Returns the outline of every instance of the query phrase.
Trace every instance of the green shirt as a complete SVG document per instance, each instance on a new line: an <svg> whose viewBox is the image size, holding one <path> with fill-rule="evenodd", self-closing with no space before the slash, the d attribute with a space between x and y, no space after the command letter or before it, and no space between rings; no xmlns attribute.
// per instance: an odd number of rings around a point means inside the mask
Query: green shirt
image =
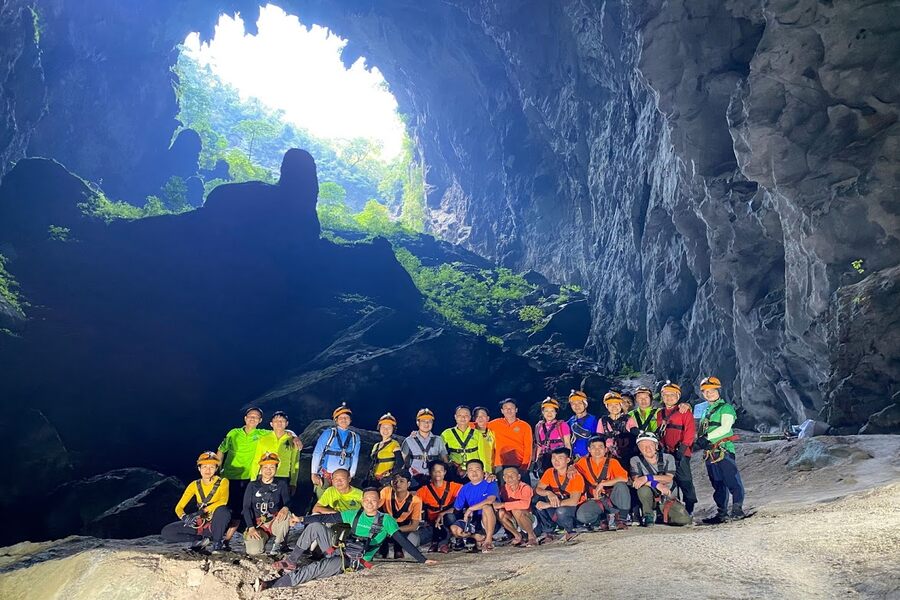
<svg viewBox="0 0 900 600"><path fill-rule="evenodd" d="M299 472L299 451L293 443L294 437L286 431L279 440L273 431L264 431L266 432L258 441L251 467L251 479L256 479L259 472L259 461L265 453L274 452L278 454L280 461L275 476L289 478L289 485L296 486Z"/></svg>
<svg viewBox="0 0 900 600"><path fill-rule="evenodd" d="M247 480L252 479L254 459L258 441L267 434L271 434L270 430L254 429L248 435L242 426L229 431L220 445L218 450L225 455L220 475L230 480Z"/></svg>
<svg viewBox="0 0 900 600"><path fill-rule="evenodd" d="M381 529L368 544L369 549L364 555L365 561L371 561L384 540L392 535L399 530L399 526L396 520L392 516L382 512ZM360 517L355 530L353 534L362 538L367 538L375 518L367 515L363 512ZM352 526L354 521L359 513L359 509L341 511L340 514L343 522Z"/></svg>
<svg viewBox="0 0 900 600"><path fill-rule="evenodd" d="M363 494L361 490L351 486L350 490L345 494L341 494L336 487L332 486L324 491L318 501L318 503L339 512L348 511L355 511L362 507L362 500Z"/></svg>
<svg viewBox="0 0 900 600"><path fill-rule="evenodd" d="M709 441L714 443L720 440L734 435L732 427L736 419L736 412L733 406L729 404L722 399L720 399L709 405L700 423L700 427L701 435L706 436ZM736 451L733 441L726 441L719 446L732 454Z"/></svg>
<svg viewBox="0 0 900 600"><path fill-rule="evenodd" d="M656 432L658 423L657 424L656 414L658 409L653 407L649 407L645 409L636 408L628 413L630 419L634 421L635 426L642 431L651 432Z"/></svg>
<svg viewBox="0 0 900 600"><path fill-rule="evenodd" d="M480 453L483 442L481 434L473 428L467 428L461 431L454 427L446 429L442 432L441 436L444 441L448 451L449 461L464 468L468 460L480 458Z"/></svg>

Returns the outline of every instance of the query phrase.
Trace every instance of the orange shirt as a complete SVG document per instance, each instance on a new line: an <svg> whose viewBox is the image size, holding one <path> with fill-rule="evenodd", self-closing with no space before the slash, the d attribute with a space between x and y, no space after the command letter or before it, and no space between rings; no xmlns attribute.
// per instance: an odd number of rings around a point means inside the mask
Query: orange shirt
<svg viewBox="0 0 900 600"><path fill-rule="evenodd" d="M527 469L531 462L532 456L532 427L526 422L518 418L511 424L504 418L498 418L488 422L488 428L494 435L493 463L495 468L501 466L515 466L521 469Z"/></svg>
<svg viewBox="0 0 900 600"><path fill-rule="evenodd" d="M389 486L382 489L380 493L382 502L381 505L382 510L395 518L399 525L405 525L413 521L421 521L422 517L422 499L411 491L404 502L397 502L396 505L392 503L394 490Z"/></svg>
<svg viewBox="0 0 900 600"><path fill-rule="evenodd" d="M426 520L433 523L438 513L452 507L458 493L462 486L458 483L445 481L443 486L437 487L431 482L419 488L417 492L417 496L421 501L422 505L425 510ZM433 488L436 496L431 493L429 487Z"/></svg>
<svg viewBox="0 0 900 600"><path fill-rule="evenodd" d="M533 491L531 487L523 482L520 482L517 489L512 489L507 483L500 487L501 499L503 503L503 508L507 510L530 510Z"/></svg>
<svg viewBox="0 0 900 600"><path fill-rule="evenodd" d="M609 461L609 466L604 480L623 478L628 479L628 474L618 461L614 458L606 457L598 463L593 460L590 456L585 456L575 463L576 470L581 474L590 490L589 495L593 496L593 490L599 482L598 480L603 470L605 463Z"/></svg>
<svg viewBox="0 0 900 600"><path fill-rule="evenodd" d="M565 476L555 475L555 469L551 467L545 471L540 480L541 484L552 491L562 499L566 499L576 493L584 494L585 488L585 482L581 475L577 474L566 482ZM561 493L561 488L565 488L564 492Z"/></svg>

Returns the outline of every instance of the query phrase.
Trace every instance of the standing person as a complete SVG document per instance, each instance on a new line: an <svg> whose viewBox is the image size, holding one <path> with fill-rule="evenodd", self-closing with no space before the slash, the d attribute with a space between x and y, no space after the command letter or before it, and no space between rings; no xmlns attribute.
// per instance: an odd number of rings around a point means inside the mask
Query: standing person
<svg viewBox="0 0 900 600"><path fill-rule="evenodd" d="M636 453L636 447L634 443L634 439L627 429L629 418L624 409L625 403L623 397L617 392L611 391L604 395L603 402L609 414L599 418L597 432L605 438L608 452L624 466L630 464L630 460Z"/></svg>
<svg viewBox="0 0 900 600"><path fill-rule="evenodd" d="M660 508L663 522L672 525L687 525L692 521L683 505L673 498L674 474L676 469L674 456L661 452L656 434L645 432L639 436L637 443L639 454L632 458L630 467L632 478L632 484L642 508L642 526L648 527L654 525L657 519L657 508Z"/></svg>
<svg viewBox="0 0 900 600"><path fill-rule="evenodd" d="M589 456L583 457L575 463L575 467L585 481L585 500L576 510L576 520L589 528L599 524L600 530L614 530L627 527L626 519L631 507L631 495L628 485L628 473L616 459L608 455L605 439L599 435L590 439L589 448Z"/></svg>
<svg viewBox="0 0 900 600"><path fill-rule="evenodd" d="M481 406L473 408L474 423L473 427L479 435L479 458L485 466L485 470L488 474L493 472L493 456L495 441L493 434L488 427L490 421L490 417L488 409Z"/></svg>
<svg viewBox="0 0 900 600"><path fill-rule="evenodd" d="M447 464L448 458L447 449L442 438L432 433L434 422L434 414L429 408L424 408L417 411L416 420L418 429L405 439L401 447L401 451L405 465L410 474L413 485L416 489L428 481L428 464L436 459Z"/></svg>
<svg viewBox="0 0 900 600"><path fill-rule="evenodd" d="M271 431L266 433L258 440L250 479L255 481L260 471L260 460L265 454L276 453L279 458L275 480L284 481L288 484L291 497L296 491L299 472L299 460L302 444L298 436L287 430L289 423L287 414L282 411L276 411L270 420Z"/></svg>
<svg viewBox="0 0 900 600"><path fill-rule="evenodd" d="M494 437L494 444L493 465L495 473L499 475L503 467L516 467L523 473L527 472L532 459L532 430L529 424L517 417L517 401L512 398L507 398L500 403L501 412L504 417L494 419L489 422L488 427Z"/></svg>
<svg viewBox="0 0 900 600"><path fill-rule="evenodd" d="M321 497L325 490L330 487L333 473L339 469L346 469L351 479L355 477L361 449L360 436L349 429L352 419L352 411L344 403L338 407L333 412L333 418L335 425L322 431L315 446L311 462L311 479L317 497Z"/></svg>
<svg viewBox="0 0 900 600"><path fill-rule="evenodd" d="M730 493L732 501L731 519L741 519L746 517L742 507L744 496L744 488L736 462L734 442L737 437L734 433L733 428L736 418L736 412L733 406L725 401L720 395L721 383L717 377L711 376L703 379L700 386L704 399L710 403L701 421L697 445L704 450L704 454L708 476L714 489L714 498L717 508L717 514L713 517L703 520L707 523L724 523L729 517L728 510L728 498Z"/></svg>
<svg viewBox="0 0 900 600"><path fill-rule="evenodd" d="M504 483L500 488L500 496L494 507L498 515L498 522L513 536L512 545L517 546L532 547L538 544L534 529L534 524L532 519L531 502L533 495L533 489L521 480L521 475L518 469L508 466L502 473ZM527 537L523 540L520 531L525 533Z"/></svg>
<svg viewBox="0 0 900 600"><path fill-rule="evenodd" d="M247 555L263 554L268 537L274 538L271 554L279 554L285 551L282 546L290 528L290 511L288 506L291 496L288 483L284 480L278 480L276 474L279 464L279 455L273 452L262 456L259 462L259 477L249 483L244 494L242 513L245 525L244 539Z"/></svg>
<svg viewBox="0 0 900 600"><path fill-rule="evenodd" d="M394 475L390 486L381 489L381 511L392 516L397 522L401 532L416 549L424 543L428 543L430 539L423 540L420 528L422 521L422 502L421 498L410 492L410 479L408 474L404 472L399 472ZM382 554L386 558L390 545L394 546L393 559L399 559L405 558L401 545L389 539L381 546Z"/></svg>
<svg viewBox="0 0 900 600"><path fill-rule="evenodd" d="M431 527L432 552L436 551L442 553L449 552L450 527L456 520L454 505L458 493L462 486L460 483L446 481L447 466L439 461L434 461L429 464L430 481L417 490L417 495L422 501L426 522Z"/></svg>
<svg viewBox="0 0 900 600"><path fill-rule="evenodd" d="M239 525L243 507L244 492L254 472L254 461L259 440L272 433L258 428L263 416L262 409L251 407L244 412L244 426L230 430L218 447L217 458L222 467L221 476L229 481L229 494L228 499L232 520L224 539L225 549L229 549L229 542Z"/></svg>
<svg viewBox="0 0 900 600"><path fill-rule="evenodd" d="M496 482L486 482L483 466L479 459L471 459L467 465L467 474L469 481L460 488L454 503L454 510L462 512L462 517L453 524L450 529L453 536L459 539L472 538L476 544L476 548L486 553L494 549L492 541L496 525L496 514L494 510L494 503L500 494Z"/></svg>
<svg viewBox="0 0 900 600"><path fill-rule="evenodd" d="M360 508L362 501L362 490L352 486L349 472L345 469L337 469L332 475L332 485L325 489L321 496L313 507L312 514L327 514Z"/></svg>
<svg viewBox="0 0 900 600"><path fill-rule="evenodd" d="M674 457L676 464L674 479L676 485L681 492L683 502L688 513L692 515L697 501L691 470L691 461L692 449L696 435L694 419L691 413L682 411L678 405L681 398L681 389L678 384L667 381L660 390L663 406L657 413L657 429L661 447L663 452L670 454Z"/></svg>
<svg viewBox="0 0 900 600"><path fill-rule="evenodd" d="M552 466L543 475L535 491L536 495L546 499L535 503L536 515L548 542L556 539L555 531L558 526L565 530L564 541L568 542L578 536L575 530L576 511L585 490L585 482L579 473L570 469L570 450L566 448L558 448L551 453Z"/></svg>
<svg viewBox="0 0 900 600"><path fill-rule="evenodd" d="M469 459L480 458L481 442L481 435L471 425L472 412L468 406L461 405L456 407L454 414L456 425L443 431L441 437L444 441L453 470L451 474L454 481L462 482L466 481L466 465Z"/></svg>
<svg viewBox="0 0 900 600"><path fill-rule="evenodd" d="M377 510L381 501L379 488L367 488L363 495L363 508L330 514L296 517L299 521L307 524L298 541L296 547L288 558L273 565L285 573L274 580L256 580L253 587L256 592L271 588L288 587L299 585L315 579L325 578L366 568L372 568L372 560L380 545L390 536L417 562L429 565L437 562L427 559L400 533L398 524L394 518ZM344 523L350 526L350 537L353 544L343 544L336 549L333 545L333 536L326 524ZM324 557L298 568L297 564L305 553L316 547L323 553Z"/></svg>
<svg viewBox="0 0 900 600"><path fill-rule="evenodd" d="M652 391L647 387L642 386L635 389L635 398L636 406L633 410L629 412L629 419L627 427L629 431L635 439L642 433L646 432L655 433L657 426L656 414L657 409L652 406Z"/></svg>
<svg viewBox="0 0 900 600"><path fill-rule="evenodd" d="M368 482L371 487L381 487L390 486L392 476L403 469L403 459L400 444L393 437L397 424L396 418L389 412L380 417L378 424L378 430L382 439L374 445L371 451L371 465Z"/></svg>
<svg viewBox="0 0 900 600"><path fill-rule="evenodd" d="M182 496L175 506L175 514L180 520L165 526L160 533L167 542L192 542L191 550L203 550L212 542L214 553L225 550L223 539L231 519L231 512L227 505L229 497L229 480L215 475L220 462L215 452L208 451L201 454L196 462L200 477L187 486ZM185 509L191 500L195 501L197 510L188 514Z"/></svg>
<svg viewBox="0 0 900 600"><path fill-rule="evenodd" d="M568 424L564 421L556 420L559 408L559 402L548 396L541 404L542 420L535 427L534 463L537 474L535 480L539 479L542 474L551 466L551 451L563 447L572 449L572 434Z"/></svg>
<svg viewBox="0 0 900 600"><path fill-rule="evenodd" d="M569 418L567 423L572 433L572 444L573 456L577 458L588 455L588 440L597 432L598 421L597 417L588 413L588 395L582 391L571 390L569 397L569 404L574 416Z"/></svg>

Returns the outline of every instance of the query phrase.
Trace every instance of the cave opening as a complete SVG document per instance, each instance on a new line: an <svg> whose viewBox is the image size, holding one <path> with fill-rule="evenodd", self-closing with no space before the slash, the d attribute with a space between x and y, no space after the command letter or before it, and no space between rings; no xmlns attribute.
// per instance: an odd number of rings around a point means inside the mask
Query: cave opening
<svg viewBox="0 0 900 600"><path fill-rule="evenodd" d="M212 37L202 41L199 32L191 32L180 46L175 71L179 130L191 129L198 134L202 145L199 162L204 198L221 183L251 181L275 182L283 155L291 147L307 149L316 160L320 185L318 213L326 237L334 239L351 234L381 233L371 229L393 225L418 234L425 229L425 166L419 149L381 71L360 56L349 60L341 55L349 42L320 24L308 23L272 4L261 6L254 22L238 13L220 14Z"/></svg>

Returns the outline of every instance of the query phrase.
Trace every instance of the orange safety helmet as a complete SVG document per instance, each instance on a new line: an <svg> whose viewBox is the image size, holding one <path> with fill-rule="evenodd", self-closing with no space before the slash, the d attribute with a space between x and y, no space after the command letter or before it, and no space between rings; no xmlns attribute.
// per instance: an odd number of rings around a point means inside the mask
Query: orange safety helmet
<svg viewBox="0 0 900 600"><path fill-rule="evenodd" d="M717 377L713 376L709 376L704 378L701 382L700 387L701 390L720 389L722 386L720 381Z"/></svg>
<svg viewBox="0 0 900 600"><path fill-rule="evenodd" d="M379 428L382 424L389 424L396 428L397 424L396 418L389 412L379 417L378 424Z"/></svg>
<svg viewBox="0 0 900 600"><path fill-rule="evenodd" d="M277 465L281 462L278 454L273 452L268 452L263 455L259 461L258 465L272 464Z"/></svg>
<svg viewBox="0 0 900 600"><path fill-rule="evenodd" d="M662 386L660 390L661 393L665 391L671 391L676 392L680 397L682 391L679 385L668 380Z"/></svg>
<svg viewBox="0 0 900 600"><path fill-rule="evenodd" d="M215 452L210 451L206 451L201 453L197 459L197 466L208 464L212 464L218 466L219 462L218 458Z"/></svg>
<svg viewBox="0 0 900 600"><path fill-rule="evenodd" d="M604 396L603 401L604 405L614 403L624 404L624 400L619 392L613 391L609 391Z"/></svg>
<svg viewBox="0 0 900 600"><path fill-rule="evenodd" d="M548 396L542 401L541 406L542 411L545 407L550 407L558 411L560 407L559 402L553 398Z"/></svg>
<svg viewBox="0 0 900 600"><path fill-rule="evenodd" d="M428 408L422 408L417 412L416 416L416 420L424 419L429 420L427 419L434 420L435 418L434 413Z"/></svg>
<svg viewBox="0 0 900 600"><path fill-rule="evenodd" d="M352 416L352 412L350 408L346 406L345 402L333 411L332 417L336 420L340 415L346 414Z"/></svg>

